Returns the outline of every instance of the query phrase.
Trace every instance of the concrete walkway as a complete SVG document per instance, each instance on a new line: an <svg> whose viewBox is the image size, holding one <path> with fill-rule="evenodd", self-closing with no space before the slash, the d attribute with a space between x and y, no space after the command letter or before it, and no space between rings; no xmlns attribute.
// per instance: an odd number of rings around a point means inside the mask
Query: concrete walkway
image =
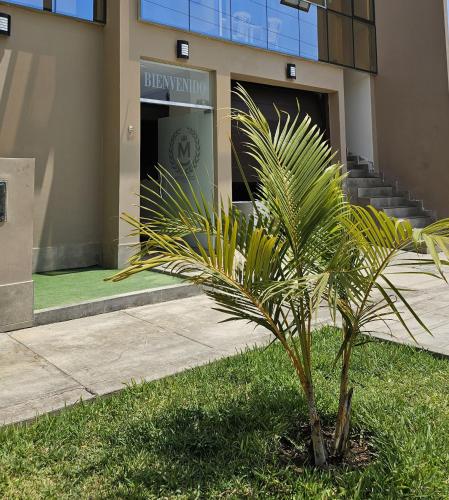
<svg viewBox="0 0 449 500"><path fill-rule="evenodd" d="M269 337L265 331L240 323L216 324L226 316L211 309L211 303L205 296L201 296L147 306L18 331L0 335L0 425L30 419L41 413L52 411L77 402L120 390L131 381L153 380L236 353L246 347L267 342Z"/></svg>
<svg viewBox="0 0 449 500"><path fill-rule="evenodd" d="M0 424L27 420L39 414L62 408L82 399L86 400L122 389L127 382L157 379L222 357L232 355L248 346L259 345L269 342L269 335L261 328L256 329L242 322L216 324L226 316L213 310L211 301L204 296L190 298L137 308L4 334L0 335ZM449 286L432 278L406 275L395 278L396 283L416 289L406 295L433 332L433 337L424 332L413 319L410 324L420 347L449 356ZM383 322L373 325L373 335L413 345L413 341L394 319L386 326Z"/></svg>

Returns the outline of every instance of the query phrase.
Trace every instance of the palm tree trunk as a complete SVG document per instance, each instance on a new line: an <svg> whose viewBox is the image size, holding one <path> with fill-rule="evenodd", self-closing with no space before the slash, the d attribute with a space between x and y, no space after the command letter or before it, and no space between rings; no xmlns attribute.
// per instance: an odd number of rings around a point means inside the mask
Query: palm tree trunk
<svg viewBox="0 0 449 500"><path fill-rule="evenodd" d="M297 374L307 401L308 407L312 446L313 448L315 466L320 467L327 465L327 453L325 445L319 416L316 408L315 395L311 370L310 369L310 347L301 342L305 339L300 337L301 349L303 353L303 357L305 368L301 362L301 357L294 341L293 340L291 349L284 336L278 334L277 336L288 354ZM303 331L307 330L303 325Z"/></svg>
<svg viewBox="0 0 449 500"><path fill-rule="evenodd" d="M336 426L334 437L334 442L333 446L335 455L341 457L346 453L349 437L351 410L353 389L348 389L349 383L349 371L351 351L352 350L351 341L349 341L348 345L343 354L342 367L340 379L340 390L339 403Z"/></svg>
<svg viewBox="0 0 449 500"><path fill-rule="evenodd" d="M320 419L316 408L315 397L312 384L309 384L307 388L306 395L308 404L309 418L311 433L311 437L314 455L314 462L316 467L324 467L327 463L327 454L322 431Z"/></svg>

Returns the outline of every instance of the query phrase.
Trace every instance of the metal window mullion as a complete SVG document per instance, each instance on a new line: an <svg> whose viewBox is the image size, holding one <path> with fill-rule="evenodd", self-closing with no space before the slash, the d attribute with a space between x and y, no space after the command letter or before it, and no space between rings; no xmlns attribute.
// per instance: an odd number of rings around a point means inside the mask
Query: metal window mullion
<svg viewBox="0 0 449 500"><path fill-rule="evenodd" d="M106 23L106 19L107 5L106 0L93 0L93 21L101 23Z"/></svg>
<svg viewBox="0 0 449 500"><path fill-rule="evenodd" d="M331 8L326 9L328 12L343 16L347 18L351 18L352 20L353 16L351 14L347 14L333 9Z"/></svg>

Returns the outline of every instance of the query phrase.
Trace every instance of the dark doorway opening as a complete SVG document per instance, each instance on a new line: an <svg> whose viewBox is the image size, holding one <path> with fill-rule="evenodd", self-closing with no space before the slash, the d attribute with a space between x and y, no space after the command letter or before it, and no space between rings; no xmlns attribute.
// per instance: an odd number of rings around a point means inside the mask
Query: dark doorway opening
<svg viewBox="0 0 449 500"><path fill-rule="evenodd" d="M159 161L158 140L158 123L159 119L169 117L169 107L164 105L141 103L141 135L140 174L141 181L149 180L147 178L157 179L158 176L156 167Z"/></svg>
<svg viewBox="0 0 449 500"><path fill-rule="evenodd" d="M297 112L297 102L299 101L301 119L308 115L312 118L312 123L317 125L324 133L325 139L329 140L328 98L327 94L294 89L245 82L233 80L232 85L233 91L239 82L248 92L269 122L271 130L274 131L278 120L278 116L274 108L274 103L279 110L288 112L291 116L295 116ZM244 153L245 149L244 143L246 139L234 123L232 129L232 140L241 163L246 177L253 193L257 192L258 178L252 167L253 161L248 155ZM233 202L246 201L250 199L235 158L233 156L232 165L232 182ZM233 92L231 102L234 109L244 109L244 105Z"/></svg>

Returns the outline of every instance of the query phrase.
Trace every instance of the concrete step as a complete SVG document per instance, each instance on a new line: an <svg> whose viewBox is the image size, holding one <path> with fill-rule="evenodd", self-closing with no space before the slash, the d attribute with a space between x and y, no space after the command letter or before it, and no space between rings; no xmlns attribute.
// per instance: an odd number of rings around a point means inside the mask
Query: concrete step
<svg viewBox="0 0 449 500"><path fill-rule="evenodd" d="M410 206L406 205L406 206L391 207L387 207L382 210L389 216L397 218L406 218L412 216L420 216L424 215L421 209L417 206Z"/></svg>
<svg viewBox="0 0 449 500"><path fill-rule="evenodd" d="M368 169L370 168L370 164L367 162L360 162L348 161L346 165L348 170L357 169L363 169L367 168Z"/></svg>
<svg viewBox="0 0 449 500"><path fill-rule="evenodd" d="M423 209L420 201L410 200L410 194L405 191L399 191L392 186L386 184L379 174L370 171L370 164L360 158L359 156L349 153L347 157L347 178L346 182L348 197L354 203L364 206L370 205L385 212L388 216L400 219L408 219L414 228L421 228L425 227L433 222L432 213Z"/></svg>
<svg viewBox="0 0 449 500"><path fill-rule="evenodd" d="M369 171L368 166L359 166L352 168L348 168L348 177L351 178L362 178L373 177L373 175L371 175Z"/></svg>
<svg viewBox="0 0 449 500"><path fill-rule="evenodd" d="M172 285L122 294L70 305L64 305L56 307L38 310L34 312L34 326L39 326L82 318L98 315L102 314L151 304L155 304L192 297L202 294L203 290L198 286L186 283Z"/></svg>
<svg viewBox="0 0 449 500"><path fill-rule="evenodd" d="M376 187L358 187L358 196L361 198L367 198L385 196L393 196L394 192L394 187L390 186L381 185Z"/></svg>
<svg viewBox="0 0 449 500"><path fill-rule="evenodd" d="M423 228L431 224L432 224L433 220L431 217L425 216L414 216L412 217L408 217L404 218L407 219L414 228Z"/></svg>
<svg viewBox="0 0 449 500"><path fill-rule="evenodd" d="M383 180L379 177L351 177L346 180L348 188L359 188L376 187L384 185Z"/></svg>
<svg viewBox="0 0 449 500"><path fill-rule="evenodd" d="M381 196L377 197L360 198L359 202L362 205L371 205L376 208L383 209L388 207L411 206L417 206L415 201L413 202L403 197L399 196Z"/></svg>

